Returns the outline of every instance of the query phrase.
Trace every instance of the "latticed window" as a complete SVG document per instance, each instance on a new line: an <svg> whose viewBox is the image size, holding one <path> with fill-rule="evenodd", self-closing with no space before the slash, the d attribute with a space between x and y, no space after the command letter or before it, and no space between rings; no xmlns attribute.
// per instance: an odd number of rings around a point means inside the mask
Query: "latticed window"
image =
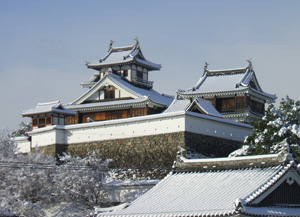
<svg viewBox="0 0 300 217"><path fill-rule="evenodd" d="M263 115L264 113L264 103L259 102L254 100L250 100L250 107L252 111L256 113L261 114Z"/></svg>
<svg viewBox="0 0 300 217"><path fill-rule="evenodd" d="M244 96L238 96L240 97L236 97L236 109L238 110L242 110L246 108L246 97Z"/></svg>
<svg viewBox="0 0 300 217"><path fill-rule="evenodd" d="M115 97L115 89L105 89L104 96L105 94L105 99L114 99Z"/></svg>
<svg viewBox="0 0 300 217"><path fill-rule="evenodd" d="M235 98L233 97L229 98L225 98L217 99L217 110L221 112L225 112L234 111L235 109Z"/></svg>

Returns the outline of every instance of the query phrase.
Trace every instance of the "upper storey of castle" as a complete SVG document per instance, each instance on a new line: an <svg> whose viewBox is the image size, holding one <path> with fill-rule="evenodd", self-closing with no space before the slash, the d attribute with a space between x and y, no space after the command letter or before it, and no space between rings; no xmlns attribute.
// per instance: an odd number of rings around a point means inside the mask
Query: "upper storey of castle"
<svg viewBox="0 0 300 217"><path fill-rule="evenodd" d="M152 89L153 85L153 81L148 81L148 75L149 71L156 70L160 70L161 66L160 64L157 64L147 60L142 53L140 45L138 39L136 38L136 42L134 45L121 47L113 47L113 41L110 42L109 49L103 58L93 61L85 63L87 67L97 70L97 71L88 81L81 84L84 88L85 87L91 88L95 83L103 78L110 72L123 77L127 81L137 86L147 89Z"/></svg>

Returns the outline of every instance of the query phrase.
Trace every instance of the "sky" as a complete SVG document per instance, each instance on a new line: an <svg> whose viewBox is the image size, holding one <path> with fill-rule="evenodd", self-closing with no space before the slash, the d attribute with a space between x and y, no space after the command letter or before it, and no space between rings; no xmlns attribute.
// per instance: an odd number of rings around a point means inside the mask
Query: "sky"
<svg viewBox="0 0 300 217"><path fill-rule="evenodd" d="M154 89L162 93L176 95L177 89L187 89L195 85L202 74L205 62L209 63L208 69L213 70L246 67L250 57L260 85L265 92L277 95L278 101L287 95L296 100L300 100L299 72L298 67L300 52L300 1L252 0L227 1L219 0L208 1L194 0L151 0L147 1L133 0L87 0L67 0L35 1L1 0L0 5L0 96L1 100L0 113L0 128L11 131L16 130L21 122L27 122L31 119L21 117L20 112L34 107L39 103L59 100L65 104L73 101L86 91L80 84L90 78L95 71L86 67L85 62L102 58L107 52L110 40L114 40L114 46L123 46L135 44L134 38L138 37L142 51L146 59L163 65L160 71L151 71L149 77L154 83Z"/></svg>

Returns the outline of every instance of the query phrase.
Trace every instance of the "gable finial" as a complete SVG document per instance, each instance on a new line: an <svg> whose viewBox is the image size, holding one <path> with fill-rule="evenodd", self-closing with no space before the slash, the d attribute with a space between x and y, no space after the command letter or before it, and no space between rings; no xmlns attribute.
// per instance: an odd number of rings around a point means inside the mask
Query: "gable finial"
<svg viewBox="0 0 300 217"><path fill-rule="evenodd" d="M209 63L207 62L205 62L204 69L204 71L208 71L207 70Z"/></svg>
<svg viewBox="0 0 300 217"><path fill-rule="evenodd" d="M251 70L252 66L252 61L250 57L247 61L249 64L248 68L249 67Z"/></svg>
<svg viewBox="0 0 300 217"><path fill-rule="evenodd" d="M207 70L209 63L205 62L204 67L204 71L202 75L203 77L205 74L208 70Z"/></svg>
<svg viewBox="0 0 300 217"><path fill-rule="evenodd" d="M139 40L137 35L137 37L133 39L136 41L136 45L140 44L139 43Z"/></svg>
<svg viewBox="0 0 300 217"><path fill-rule="evenodd" d="M111 40L110 41L109 49L111 49L114 42L115 41Z"/></svg>

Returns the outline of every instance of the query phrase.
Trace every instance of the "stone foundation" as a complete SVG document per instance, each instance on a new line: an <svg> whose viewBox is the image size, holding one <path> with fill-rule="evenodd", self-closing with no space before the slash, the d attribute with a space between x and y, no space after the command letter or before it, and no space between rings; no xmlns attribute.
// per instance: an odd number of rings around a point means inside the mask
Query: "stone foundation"
<svg viewBox="0 0 300 217"><path fill-rule="evenodd" d="M65 152L69 154L84 157L95 150L99 150L103 159L113 159L113 162L110 163L110 167L115 168L136 168L141 169L164 168L171 169L174 160L175 160L179 145L180 146L202 154L206 156L217 157L226 157L230 153L240 147L241 143L236 141L229 140L187 132L175 132L177 133L172 133L138 137L122 139L108 140L84 143L64 145L66 144L57 144L44 147L40 147L40 151L48 155L56 155Z"/></svg>

